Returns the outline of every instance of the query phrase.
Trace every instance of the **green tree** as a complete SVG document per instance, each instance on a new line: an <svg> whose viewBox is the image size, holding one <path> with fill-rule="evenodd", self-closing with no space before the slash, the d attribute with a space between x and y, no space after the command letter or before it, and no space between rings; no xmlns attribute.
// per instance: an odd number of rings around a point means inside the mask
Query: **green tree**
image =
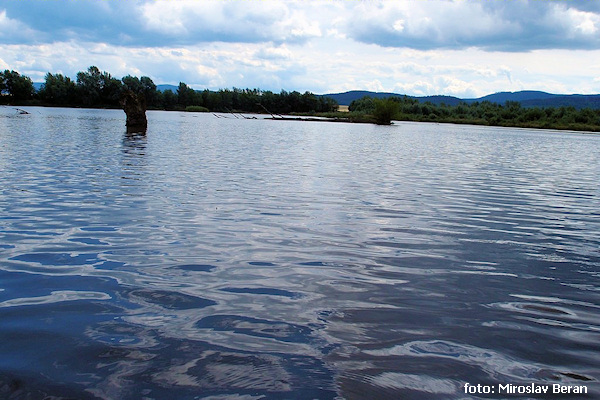
<svg viewBox="0 0 600 400"><path fill-rule="evenodd" d="M121 81L112 77L108 72L102 72L95 66L90 66L86 72L77 72L77 86L81 103L87 106L96 106L100 105L117 106L119 103L119 98L121 93L122 87Z"/></svg>
<svg viewBox="0 0 600 400"><path fill-rule="evenodd" d="M177 102L180 106L185 107L192 105L202 105L201 96L193 89L186 84L180 81L177 91L177 95L178 99Z"/></svg>
<svg viewBox="0 0 600 400"><path fill-rule="evenodd" d="M522 113L519 119L524 122L531 122L541 120L546 114L540 108L534 107L536 108L531 108L527 109L524 113Z"/></svg>
<svg viewBox="0 0 600 400"><path fill-rule="evenodd" d="M118 106L120 98L122 91L122 84L120 80L112 77L108 72L103 72L101 75L101 84L100 99L101 105Z"/></svg>
<svg viewBox="0 0 600 400"><path fill-rule="evenodd" d="M335 99L328 97L320 96L319 99L319 107L318 111L321 112L333 112L338 111L339 105Z"/></svg>
<svg viewBox="0 0 600 400"><path fill-rule="evenodd" d="M123 87L121 88L124 90L130 90L135 93L144 95L146 100L146 104L150 106L156 107L160 107L160 96L157 90L157 88L152 79L146 76L139 78L129 75L122 78Z"/></svg>
<svg viewBox="0 0 600 400"><path fill-rule="evenodd" d="M393 117L398 113L399 109L399 103L391 98L386 98L384 99L378 99L374 100L375 109L374 110L373 115L375 118L375 122L379 125L390 125Z"/></svg>
<svg viewBox="0 0 600 400"><path fill-rule="evenodd" d="M80 100L83 105L90 106L98 104L100 99L100 93L102 89L102 79L100 70L95 66L90 66L86 72L81 71L77 73L77 85L79 97Z"/></svg>
<svg viewBox="0 0 600 400"><path fill-rule="evenodd" d="M175 108L178 100L177 96L172 90L168 89L162 93L162 107L167 110L171 110Z"/></svg>
<svg viewBox="0 0 600 400"><path fill-rule="evenodd" d="M354 112L360 112L368 114L372 114L375 109L375 102L373 98L369 96L365 96L357 100L353 100L349 106L349 111Z"/></svg>
<svg viewBox="0 0 600 400"><path fill-rule="evenodd" d="M156 107L159 106L159 93L156 86L152 80L152 79L146 76L142 76L140 79L140 83L148 105Z"/></svg>
<svg viewBox="0 0 600 400"><path fill-rule="evenodd" d="M130 90L135 93L142 93L143 91L142 83L141 83L139 78L135 77L135 76L128 75L124 77L121 80L123 84L123 89L126 90Z"/></svg>
<svg viewBox="0 0 600 400"><path fill-rule="evenodd" d="M8 95L8 100L10 101L19 102L31 99L35 91L33 85L32 80L28 77L20 74L13 70L6 70L0 74L0 91Z"/></svg>
<svg viewBox="0 0 600 400"><path fill-rule="evenodd" d="M575 122L580 123L592 125L596 124L596 125L600 123L599 117L598 113L593 110L589 108L585 108L580 110L575 114L574 118Z"/></svg>
<svg viewBox="0 0 600 400"><path fill-rule="evenodd" d="M55 74L47 73L45 77L45 82L38 94L41 99L48 103L59 105L74 104L76 97L76 84L68 77L66 77L61 74Z"/></svg>
<svg viewBox="0 0 600 400"><path fill-rule="evenodd" d="M220 100L220 105L219 110L224 111L231 110L234 106L234 97L233 92L227 89L222 89L217 92Z"/></svg>

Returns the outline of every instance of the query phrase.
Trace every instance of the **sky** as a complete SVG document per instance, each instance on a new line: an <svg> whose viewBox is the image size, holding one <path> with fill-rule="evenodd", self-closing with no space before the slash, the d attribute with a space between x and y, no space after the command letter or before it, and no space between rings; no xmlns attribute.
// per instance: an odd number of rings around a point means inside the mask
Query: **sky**
<svg viewBox="0 0 600 400"><path fill-rule="evenodd" d="M93 65L119 78L127 75L148 76L157 84L177 84L183 81L194 89L257 88L265 90L309 91L320 94L359 90L390 92L419 96L440 95L474 98L501 91L537 90L565 94L600 94L600 0L306 0L302 1L226 0L0 0L0 69L12 69L30 77L35 82L43 82L46 72L59 73L71 77Z"/></svg>

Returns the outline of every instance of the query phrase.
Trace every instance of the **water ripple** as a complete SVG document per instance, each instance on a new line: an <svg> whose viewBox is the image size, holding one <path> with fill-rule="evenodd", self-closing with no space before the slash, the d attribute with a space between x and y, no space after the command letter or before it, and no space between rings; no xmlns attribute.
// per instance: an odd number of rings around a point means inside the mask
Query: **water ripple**
<svg viewBox="0 0 600 400"><path fill-rule="evenodd" d="M107 300L111 299L111 296L105 293L95 292L73 291L53 291L50 295L44 296L24 298L17 298L0 302L0 308L9 307L17 307L33 305L47 304L70 301L85 300Z"/></svg>
<svg viewBox="0 0 600 400"><path fill-rule="evenodd" d="M146 136L125 133L122 110L40 109L28 119L4 118L0 127L0 377L0 397L104 399L237 399L282 398L356 399L360 398L463 399L463 384L556 383L587 386L594 396L600 392L600 298L600 211L600 145L599 136L501 128L403 123L388 127L364 125L228 119L177 112L148 112L150 123Z"/></svg>

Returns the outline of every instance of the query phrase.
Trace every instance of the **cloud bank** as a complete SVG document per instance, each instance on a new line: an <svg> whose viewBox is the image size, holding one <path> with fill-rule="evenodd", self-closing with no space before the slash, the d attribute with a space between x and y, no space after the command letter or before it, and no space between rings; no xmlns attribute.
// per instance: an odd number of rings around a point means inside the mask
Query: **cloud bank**
<svg viewBox="0 0 600 400"><path fill-rule="evenodd" d="M511 51L527 51L539 49L600 49L600 3L593 1L487 1L477 2L440 0L420 1L342 2L242 1L238 0L224 1L205 0L111 1L96 0L62 1L22 0L5 2L0 7L0 30L4 43L38 43L75 40L98 41L116 45L157 47L190 45L205 42L226 42L249 43L267 42L282 43L300 43L318 37L331 30L360 42L390 47L410 48L424 50L475 47L488 50Z"/></svg>
<svg viewBox="0 0 600 400"><path fill-rule="evenodd" d="M402 90L412 94L480 95L488 91L528 89L599 92L600 63L590 63L600 52L600 1L455 1L451 0L407 1L307 1L223 0L219 1L157 0L110 1L106 0L22 0L0 2L0 64L27 74L39 81L48 70L72 75L93 63L115 75L148 75L159 83L185 82L196 88L255 87L276 90L281 88L322 92L349 89Z"/></svg>
<svg viewBox="0 0 600 400"><path fill-rule="evenodd" d="M427 1L414 8L414 2L386 2L375 8L366 3L360 3L350 19L347 30L350 36L357 41L389 47L405 47L423 50L440 49L461 49L473 47L491 51L522 52L543 49L600 49L600 14L597 6L593 8L592 2L512 1L457 2L449 1Z"/></svg>

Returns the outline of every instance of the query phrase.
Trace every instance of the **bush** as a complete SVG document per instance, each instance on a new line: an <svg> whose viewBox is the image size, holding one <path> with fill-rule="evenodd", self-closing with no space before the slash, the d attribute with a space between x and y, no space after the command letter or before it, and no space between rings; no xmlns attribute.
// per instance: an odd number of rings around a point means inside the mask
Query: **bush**
<svg viewBox="0 0 600 400"><path fill-rule="evenodd" d="M357 100L353 100L349 106L348 111L353 112L361 112L367 114L373 114L375 106L373 98L369 96L365 96Z"/></svg>
<svg viewBox="0 0 600 400"><path fill-rule="evenodd" d="M186 112L209 112L209 109L201 106L187 106L185 109Z"/></svg>
<svg viewBox="0 0 600 400"><path fill-rule="evenodd" d="M375 122L380 125L390 125L393 117L398 113L399 109L399 104L391 98L384 99L377 99L374 101L375 107L373 114L375 118Z"/></svg>

